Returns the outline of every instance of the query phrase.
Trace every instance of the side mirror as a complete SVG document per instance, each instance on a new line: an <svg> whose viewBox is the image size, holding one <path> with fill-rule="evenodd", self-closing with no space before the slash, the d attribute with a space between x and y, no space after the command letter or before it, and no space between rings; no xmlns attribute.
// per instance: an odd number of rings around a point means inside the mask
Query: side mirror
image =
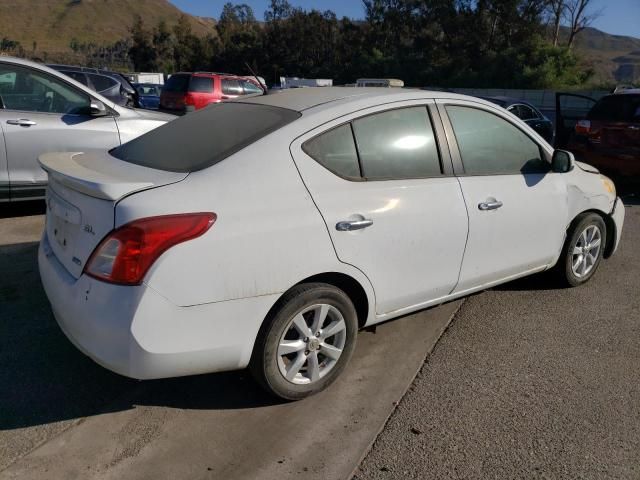
<svg viewBox="0 0 640 480"><path fill-rule="evenodd" d="M555 150L553 154L552 161L552 171L556 173L565 173L570 171L574 168L575 159L574 155L570 152L563 150Z"/></svg>
<svg viewBox="0 0 640 480"><path fill-rule="evenodd" d="M90 114L93 116L106 116L108 112L106 107L102 102L98 100L92 99L90 103Z"/></svg>

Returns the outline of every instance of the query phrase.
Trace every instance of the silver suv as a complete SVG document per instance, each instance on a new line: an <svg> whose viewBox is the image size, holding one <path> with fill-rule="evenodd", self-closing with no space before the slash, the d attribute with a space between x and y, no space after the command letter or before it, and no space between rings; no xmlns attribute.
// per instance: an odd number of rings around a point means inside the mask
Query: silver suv
<svg viewBox="0 0 640 480"><path fill-rule="evenodd" d="M38 199L43 198L48 176L40 167L37 161L39 155L51 151L63 151L82 152L110 149L128 141L176 118L171 115L119 106L85 86L65 75L43 65L17 58L0 57L0 151L0 202Z"/></svg>

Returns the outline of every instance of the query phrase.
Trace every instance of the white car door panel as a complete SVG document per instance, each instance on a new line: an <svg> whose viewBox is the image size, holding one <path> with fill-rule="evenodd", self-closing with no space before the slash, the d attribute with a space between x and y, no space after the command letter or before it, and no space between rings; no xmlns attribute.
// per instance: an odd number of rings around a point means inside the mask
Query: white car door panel
<svg viewBox="0 0 640 480"><path fill-rule="evenodd" d="M548 266L555 260L563 244L568 214L566 183L560 174L551 172L544 143L536 140L537 135L512 120L505 111L465 101L443 101L438 102L452 155L469 214L469 236L458 284L454 293L462 292Z"/></svg>
<svg viewBox="0 0 640 480"><path fill-rule="evenodd" d="M340 261L357 267L368 277L374 288L376 299L376 314L382 315L446 296L453 290L457 282L467 236L468 218L459 183L455 177L438 175L431 178L417 178L378 180L345 179L328 170L303 150L303 144L321 133L338 130L336 121L301 137L292 144L292 154L303 179L324 219ZM379 160L376 148L368 152L359 143L360 159L368 158L376 165L370 169L371 173L384 175L384 165ZM395 142L403 149L421 148L426 141L423 137L410 133ZM326 164L339 166L349 152L330 157ZM394 118L384 125L393 130ZM354 120L353 116L338 121ZM350 135L347 131L346 142Z"/></svg>
<svg viewBox="0 0 640 480"><path fill-rule="evenodd" d="M469 211L469 237L458 285L455 291L459 292L549 265L556 258L564 239L564 225L567 213L565 184L558 174L461 177L460 182Z"/></svg>

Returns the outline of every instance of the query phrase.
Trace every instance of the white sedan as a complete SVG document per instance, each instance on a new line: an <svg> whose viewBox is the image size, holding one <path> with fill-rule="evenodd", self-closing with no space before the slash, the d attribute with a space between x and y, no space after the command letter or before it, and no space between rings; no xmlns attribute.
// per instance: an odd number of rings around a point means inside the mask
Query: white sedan
<svg viewBox="0 0 640 480"><path fill-rule="evenodd" d="M480 99L445 93L399 89L316 88L295 90L216 105L172 122L107 153L46 153L39 160L49 175L46 228L39 250L40 275L58 324L77 347L104 367L138 380L250 368L260 384L285 399L299 399L328 387L345 367L353 351L359 329L553 267L568 286L582 285L594 275L601 261L616 252L625 212L612 182L565 151L555 151L529 127L505 110Z"/></svg>

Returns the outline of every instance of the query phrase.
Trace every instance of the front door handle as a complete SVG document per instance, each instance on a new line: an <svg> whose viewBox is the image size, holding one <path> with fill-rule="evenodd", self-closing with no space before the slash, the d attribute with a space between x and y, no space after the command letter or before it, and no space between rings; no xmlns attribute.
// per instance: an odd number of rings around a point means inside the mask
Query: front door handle
<svg viewBox="0 0 640 480"><path fill-rule="evenodd" d="M7 124L13 125L24 126L33 126L38 124L34 121L27 119L18 119L16 120L7 120Z"/></svg>
<svg viewBox="0 0 640 480"><path fill-rule="evenodd" d="M485 211L490 210L494 210L499 208L503 206L503 202L495 200L484 202L483 202L478 205L479 210Z"/></svg>
<svg viewBox="0 0 640 480"><path fill-rule="evenodd" d="M336 225L336 231L353 231L363 229L373 225L373 220L369 219L360 219L362 220L344 221L338 222Z"/></svg>

